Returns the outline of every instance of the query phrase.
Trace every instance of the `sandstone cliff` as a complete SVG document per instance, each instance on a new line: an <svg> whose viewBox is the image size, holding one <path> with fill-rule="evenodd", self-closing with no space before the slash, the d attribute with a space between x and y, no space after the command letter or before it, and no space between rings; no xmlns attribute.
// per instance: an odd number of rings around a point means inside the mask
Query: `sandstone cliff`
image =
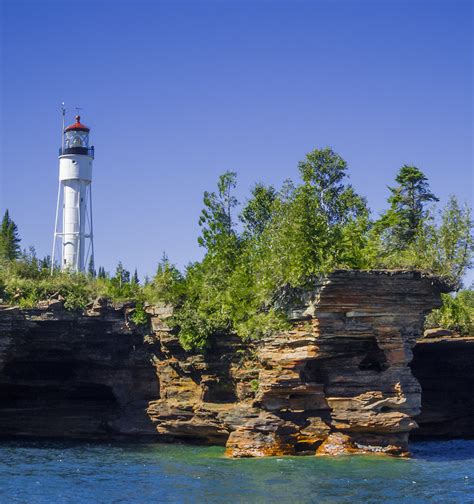
<svg viewBox="0 0 474 504"><path fill-rule="evenodd" d="M252 456L312 453L327 455L346 453L385 453L403 455L408 452L408 434L417 426L414 417L420 413L420 387L409 368L416 339L421 335L425 313L440 304L439 293L442 287L435 279L417 273L357 272L339 271L314 284L308 291L286 293L286 305L295 329L268 338L250 347L228 338L218 338L206 358L185 354L179 347L176 335L167 329L163 312L154 316L155 337L159 343L155 361L160 384L160 400L151 403L148 412L161 434L209 442L225 442L229 456Z"/></svg>
<svg viewBox="0 0 474 504"><path fill-rule="evenodd" d="M157 397L158 389L154 370L150 363L150 355L143 343L143 331L126 323L126 306L114 307L99 303L84 314L71 313L63 309L61 303L54 303L41 309L20 311L16 308L0 307L0 436L29 436L104 439L131 436L157 436L145 412L148 402Z"/></svg>
<svg viewBox="0 0 474 504"><path fill-rule="evenodd" d="M101 439L134 437L155 440L196 442L226 445L228 455L235 457L292 454L385 453L404 456L408 450L408 435L416 426L416 419L420 412L420 386L409 367L416 339L421 335L424 315L439 304L439 292L445 288L433 278L413 272L361 272L341 271L313 284L309 290L286 292L281 301L293 323L293 329L251 344L229 335L216 336L206 356L182 351L177 336L165 323L172 312L163 307L150 308L150 327L142 329L127 321L129 307L97 303L84 314L67 312L57 303L35 310L0 308L0 436L41 436ZM428 380L432 369L427 366L424 373L416 373L420 380ZM419 419L422 426L432 422L424 420L424 411Z"/></svg>

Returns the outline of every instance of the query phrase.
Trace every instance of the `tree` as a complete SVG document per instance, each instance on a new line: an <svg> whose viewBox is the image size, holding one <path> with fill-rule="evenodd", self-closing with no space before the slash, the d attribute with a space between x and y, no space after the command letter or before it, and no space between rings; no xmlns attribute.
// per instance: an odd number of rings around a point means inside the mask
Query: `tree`
<svg viewBox="0 0 474 504"><path fill-rule="evenodd" d="M137 268L135 268L134 273L132 279L132 283L133 283L137 285L139 284L139 279L137 271Z"/></svg>
<svg viewBox="0 0 474 504"><path fill-rule="evenodd" d="M97 275L99 279L104 279L106 278L106 274L105 269L104 267L100 266L98 270L98 275Z"/></svg>
<svg viewBox="0 0 474 504"><path fill-rule="evenodd" d="M415 240L408 250L412 250L410 261L413 265L420 261L422 269L429 269L439 275L446 277L455 289L459 289L462 285L462 279L468 269L472 267L474 248L473 223L470 209L467 205L461 206L455 197L451 196L446 205L440 213L438 224L434 215L430 214L424 225L418 233Z"/></svg>
<svg viewBox="0 0 474 504"><path fill-rule="evenodd" d="M242 211L239 217L244 225L244 233L248 236L260 236L269 222L273 214L273 205L278 195L272 186L267 187L262 184L256 184L251 192L251 197Z"/></svg>
<svg viewBox="0 0 474 504"><path fill-rule="evenodd" d="M400 170L396 178L397 186L393 187L389 187L391 194L387 201L390 203L390 208L381 218L376 227L382 231L388 247L396 249L403 249L414 240L419 230L427 215L426 205L430 202L437 202L438 198L430 191L428 182L426 177L417 167L413 166L404 165Z"/></svg>
<svg viewBox="0 0 474 504"><path fill-rule="evenodd" d="M14 260L18 258L20 254L20 240L17 226L10 217L8 210L6 210L3 217L0 228L0 258L8 260Z"/></svg>
<svg viewBox="0 0 474 504"><path fill-rule="evenodd" d="M122 263L120 260L117 266L115 274L115 278L118 282L119 288L120 288L125 284L130 283L130 272L124 268Z"/></svg>
<svg viewBox="0 0 474 504"><path fill-rule="evenodd" d="M90 278L96 278L96 271L94 265L94 259L92 255L90 256L88 267L88 274Z"/></svg>
<svg viewBox="0 0 474 504"><path fill-rule="evenodd" d="M50 255L46 255L40 262L40 269L44 271L50 271L51 269L51 257Z"/></svg>
<svg viewBox="0 0 474 504"><path fill-rule="evenodd" d="M205 191L203 200L204 206L198 223L202 228L202 235L198 240L199 244L204 247L209 251L213 251L217 246L222 237L228 237L234 234L233 229L234 225L232 217L233 209L237 206L238 202L232 192L236 185L236 173L227 171L219 177L217 193Z"/></svg>
<svg viewBox="0 0 474 504"><path fill-rule="evenodd" d="M330 148L323 149L316 149L306 155L306 159L298 164L300 174L305 186L311 188L312 196L317 202L318 209L326 218L329 226L345 223L353 217L366 212L366 201L356 194L351 186L344 184L344 180L347 176L347 162Z"/></svg>
<svg viewBox="0 0 474 504"><path fill-rule="evenodd" d="M162 258L157 267L157 271L152 281L153 291L157 299L168 304L179 305L183 301L183 297L185 290L184 278L179 271L169 260L165 252L162 257ZM147 284L149 282L146 277Z"/></svg>
<svg viewBox="0 0 474 504"><path fill-rule="evenodd" d="M468 268L472 267L472 263L474 247L473 222L470 209L467 205L461 207L455 197L451 196L441 215L441 223L438 234L438 245L436 249L439 255L439 262L444 265L444 269L449 277L460 286L462 278Z"/></svg>
<svg viewBox="0 0 474 504"><path fill-rule="evenodd" d="M352 187L345 183L347 164L339 155L329 148L317 149L307 154L305 160L299 163L299 170L303 183L295 187L287 183L282 196L273 203L274 217L262 236L262 249L257 255L259 259L258 269L262 268L258 275L266 281L268 291L272 291L288 283L296 286L313 276L323 273L337 266L353 267L360 264L360 257L356 256L358 263L354 264L352 251L354 242L363 244L367 228L368 211L364 199L357 195Z"/></svg>

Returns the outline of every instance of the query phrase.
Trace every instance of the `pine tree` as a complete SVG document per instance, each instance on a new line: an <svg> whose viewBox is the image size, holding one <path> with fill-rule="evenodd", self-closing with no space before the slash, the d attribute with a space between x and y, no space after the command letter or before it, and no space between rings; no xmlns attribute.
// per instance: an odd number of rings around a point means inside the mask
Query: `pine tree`
<svg viewBox="0 0 474 504"><path fill-rule="evenodd" d="M88 268L88 274L90 278L96 278L96 271L94 265L94 261L93 256L91 256L89 261Z"/></svg>
<svg viewBox="0 0 474 504"><path fill-rule="evenodd" d="M20 240L17 226L10 217L8 210L6 210L0 227L0 258L10 260L14 260L18 258L20 254Z"/></svg>
<svg viewBox="0 0 474 504"><path fill-rule="evenodd" d="M121 261L120 260L117 266L115 274L115 278L118 280L120 288L121 287L126 283L130 283L130 272L124 268L124 267Z"/></svg>
<svg viewBox="0 0 474 504"><path fill-rule="evenodd" d="M389 187L391 194L387 201L390 203L390 209L385 213L377 224L377 226L385 231L387 241L390 246L396 249L403 249L408 245L413 242L419 230L427 215L426 204L430 202L436 202L440 200L430 191L427 178L417 167L413 166L404 165L400 170L396 178L397 186L393 187Z"/></svg>
<svg viewBox="0 0 474 504"><path fill-rule="evenodd" d="M132 279L132 283L137 284L138 286L139 282L139 279L137 271L137 268L135 268L134 273Z"/></svg>
<svg viewBox="0 0 474 504"><path fill-rule="evenodd" d="M49 271L51 268L51 256L47 255L40 261L40 269L45 271Z"/></svg>

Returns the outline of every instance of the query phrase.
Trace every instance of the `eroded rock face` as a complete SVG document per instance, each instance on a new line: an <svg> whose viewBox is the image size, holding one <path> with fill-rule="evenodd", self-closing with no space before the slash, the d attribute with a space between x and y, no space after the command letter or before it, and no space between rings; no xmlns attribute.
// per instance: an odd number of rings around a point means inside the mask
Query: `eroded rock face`
<svg viewBox="0 0 474 504"><path fill-rule="evenodd" d="M474 438L474 337L442 338L424 339L417 344L414 350L414 358L411 365L413 373L419 381L422 387L422 405L421 414L416 418L419 428L412 434L417 438Z"/></svg>
<svg viewBox="0 0 474 504"><path fill-rule="evenodd" d="M145 412L149 401L158 397L158 386L154 369L151 364L149 346L143 343L143 331L126 322L126 306L112 306L98 302L87 313L79 314L63 310L61 302L52 302L32 311L5 307L0 308L0 436L22 436L97 439L138 438L159 437Z"/></svg>
<svg viewBox="0 0 474 504"><path fill-rule="evenodd" d="M178 335L166 325L172 311L164 307L150 307L150 327L139 329L127 321L130 305L112 306L105 300L96 300L83 315L64 310L60 301L46 303L34 311L0 307L0 436L38 436L95 439L140 438L159 441L180 441L225 445L228 456L239 457L296 454L336 455L350 453L406 454L408 435L416 426L415 419L420 412L420 386L409 367L415 342L422 334L424 314L440 304L439 293L445 288L434 279L417 273L359 272L341 271L313 284L308 290L285 292L280 301L293 322L292 329L254 343L244 343L236 336L218 335L206 355L185 352L179 344ZM440 423L436 418L436 388L435 367L414 361L414 369L425 389L424 409L419 421L423 431L448 425L454 418L445 415ZM423 361L434 357L417 350ZM434 352L441 360L443 350Z"/></svg>
<svg viewBox="0 0 474 504"><path fill-rule="evenodd" d="M313 285L310 290L290 293L287 309L294 323L293 330L270 337L252 346L242 346L240 341L222 335L205 357L187 354L180 349L176 335L169 331L162 316L154 315L155 337L160 351L155 354L155 363L160 383L160 400L151 403L147 411L160 434L174 438L226 444L228 456L240 457L308 453L323 455L351 453L383 453L402 456L408 453L408 434L417 426L414 417L420 413L420 387L409 367L416 339L421 336L425 313L440 305L439 293L444 288L432 278L416 273L358 272L340 271Z"/></svg>

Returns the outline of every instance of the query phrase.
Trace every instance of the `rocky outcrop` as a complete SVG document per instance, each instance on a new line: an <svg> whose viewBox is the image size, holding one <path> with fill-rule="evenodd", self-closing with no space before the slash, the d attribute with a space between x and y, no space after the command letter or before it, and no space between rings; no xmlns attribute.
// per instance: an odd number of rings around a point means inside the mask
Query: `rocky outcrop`
<svg viewBox="0 0 474 504"><path fill-rule="evenodd" d="M63 309L60 302L45 303L41 308L29 310L5 307L0 308L0 436L62 437L94 439L158 437L146 413L147 403L158 396L158 387L148 348L143 341L143 330L126 322L127 307L123 305L110 306L100 299L87 313L72 313Z"/></svg>
<svg viewBox="0 0 474 504"><path fill-rule="evenodd" d="M474 438L474 337L440 338L424 339L417 344L414 350L414 358L411 365L413 373L420 383L422 388L422 404L421 413L416 419L420 428L413 432L415 438Z"/></svg>
<svg viewBox="0 0 474 504"><path fill-rule="evenodd" d="M294 322L294 329L268 338L249 347L227 337L218 338L206 357L186 354L179 347L176 336L166 328L165 316L158 314L154 316L155 334L161 350L154 357L160 384L160 400L151 403L148 412L162 435L208 442L226 442L227 454L235 457L309 453L324 455L351 453L381 453L403 455L408 453L408 434L417 426L414 417L420 413L420 387L409 368L416 339L422 335L424 315L440 303L439 294L444 287L434 279L412 272L357 272L341 271L313 284L307 291L285 293L284 299L289 316Z"/></svg>
<svg viewBox="0 0 474 504"><path fill-rule="evenodd" d="M72 313L63 309L61 302L48 303L34 310L0 307L0 436L38 436L98 439L136 438L160 441L180 441L225 445L227 455L237 457L295 454L333 455L355 453L408 454L408 434L416 428L416 419L420 412L420 384L410 371L413 348L422 331L424 315L440 303L440 292L446 288L434 278L415 272L370 272L338 271L300 291L286 290L278 300L292 322L292 329L251 344L231 335L217 335L205 355L183 351L177 335L166 323L172 312L165 307L149 307L150 327L136 327L129 319L130 306L114 306L100 299L84 313ZM423 429L430 422L423 411L419 421ZM423 372L418 372L415 359L415 375L423 382ZM430 376L432 369L420 367Z"/></svg>

